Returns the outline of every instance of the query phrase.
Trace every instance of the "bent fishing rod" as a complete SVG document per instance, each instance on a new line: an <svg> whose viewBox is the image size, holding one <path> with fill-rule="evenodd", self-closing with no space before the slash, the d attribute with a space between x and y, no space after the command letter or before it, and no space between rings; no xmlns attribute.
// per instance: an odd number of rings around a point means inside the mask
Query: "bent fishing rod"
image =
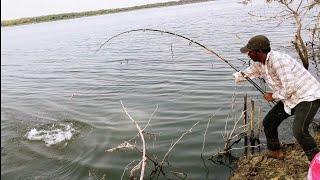
<svg viewBox="0 0 320 180"><path fill-rule="evenodd" d="M148 31L158 32L180 37L190 41L190 45L192 43L194 43L207 50L219 58L226 63L236 71L241 73L244 78L249 82L259 91L263 94L264 94L267 92L264 90L258 85L249 77L246 74L239 70L233 65L228 61L217 53L209 48L199 43L198 42L186 37L179 34L174 33L166 31L155 29L133 29L135 30L131 30L120 33L110 38L106 41L96 50L94 54L100 50L104 45L113 39L123 34L130 33L130 32L143 31L143 32Z"/></svg>

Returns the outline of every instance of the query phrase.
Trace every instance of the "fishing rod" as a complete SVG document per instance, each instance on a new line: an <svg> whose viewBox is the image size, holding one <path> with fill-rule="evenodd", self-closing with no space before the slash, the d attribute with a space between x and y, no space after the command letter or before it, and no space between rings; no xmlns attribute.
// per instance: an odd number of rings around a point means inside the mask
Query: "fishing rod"
<svg viewBox="0 0 320 180"><path fill-rule="evenodd" d="M194 43L207 50L219 58L226 63L236 71L241 73L244 78L249 82L259 91L263 94L264 94L267 92L264 90L251 79L246 74L239 70L233 65L228 61L217 53L209 48L199 43L198 42L186 37L179 34L174 33L166 31L155 29L133 29L135 30L131 30L120 33L110 38L106 41L96 50L94 54L100 50L104 45L113 39L123 34L129 33L132 32L141 31L145 32L146 31L150 31L164 33L180 37L190 41L190 43Z"/></svg>

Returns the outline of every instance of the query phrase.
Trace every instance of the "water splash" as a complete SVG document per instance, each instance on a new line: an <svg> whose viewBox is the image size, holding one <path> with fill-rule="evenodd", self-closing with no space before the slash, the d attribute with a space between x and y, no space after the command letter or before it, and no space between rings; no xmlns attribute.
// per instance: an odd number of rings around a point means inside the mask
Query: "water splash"
<svg viewBox="0 0 320 180"><path fill-rule="evenodd" d="M75 133L76 131L72 126L74 125L72 124L53 124L53 125L46 128L41 129L41 128L38 129L34 128L32 129L28 132L26 134L27 139L31 140L35 140L40 141L38 140L43 140L48 147L52 145L60 143L67 140L70 140Z"/></svg>

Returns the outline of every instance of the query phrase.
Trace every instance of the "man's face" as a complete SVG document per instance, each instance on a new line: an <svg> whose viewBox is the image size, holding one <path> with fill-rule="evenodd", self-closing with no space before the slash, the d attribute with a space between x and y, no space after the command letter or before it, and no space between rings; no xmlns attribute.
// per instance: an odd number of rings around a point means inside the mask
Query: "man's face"
<svg viewBox="0 0 320 180"><path fill-rule="evenodd" d="M255 62L260 62L260 60L258 56L258 51L254 50L250 50L248 53L248 56Z"/></svg>

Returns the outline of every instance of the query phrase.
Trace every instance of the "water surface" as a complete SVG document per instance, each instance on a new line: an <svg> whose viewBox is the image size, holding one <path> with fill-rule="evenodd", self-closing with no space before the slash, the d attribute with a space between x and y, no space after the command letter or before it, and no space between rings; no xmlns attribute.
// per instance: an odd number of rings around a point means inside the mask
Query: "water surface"
<svg viewBox="0 0 320 180"><path fill-rule="evenodd" d="M130 12L5 28L1 30L1 178L9 179L120 179L124 172L124 179L128 179L129 172L141 158L141 154L134 150L125 150L111 153L106 151L136 136L137 129L124 111L120 99L131 116L142 128L146 126L151 115L153 116L146 130L154 135L146 138L148 154L160 161L174 142L197 122L201 121L174 148L170 153L169 159L170 165L165 166L166 176L177 179L172 171L187 173L187 179L226 179L232 171L229 167L207 160L211 155L220 151L224 147L223 134L233 128L234 122L239 119L243 106L243 97L245 93L254 99L257 107L262 106L264 115L270 107L264 101L259 93L248 83L235 85L232 75L235 71L218 58L206 50L179 37L153 32L136 32L120 36L114 39L95 54L94 53L104 41L116 34L132 29L151 28L164 30L180 34L192 39L214 50L240 69L244 69L247 65L242 61L248 61L247 57L239 52L239 48L253 35L264 34L269 37L274 48L286 52L297 57L290 43L295 28L289 23L276 28L277 22L259 20L248 15L247 11L260 10L267 13L270 9L264 3L246 6L234 1L214 1L203 3L141 10ZM200 158L205 130L211 115L215 115L208 127L204 152L205 162ZM141 142L137 137L131 143L142 149ZM233 151L236 156L242 156L243 150ZM312 63L311 71L315 74L319 73ZM290 135L287 141L294 141ZM280 130L288 130L285 125ZM148 168L146 176L151 174Z"/></svg>

